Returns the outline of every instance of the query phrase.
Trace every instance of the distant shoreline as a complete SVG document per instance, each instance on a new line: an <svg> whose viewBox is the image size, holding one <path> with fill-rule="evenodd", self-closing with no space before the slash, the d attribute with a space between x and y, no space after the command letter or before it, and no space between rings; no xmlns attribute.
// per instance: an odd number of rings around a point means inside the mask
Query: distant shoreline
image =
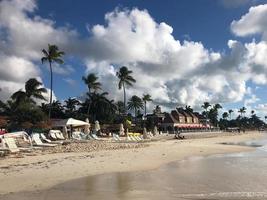
<svg viewBox="0 0 267 200"><path fill-rule="evenodd" d="M145 170L154 169L171 162L181 160L193 156L203 156L215 154L222 154L254 150L254 148L245 146L235 145L225 145L221 144L231 142L236 143L256 139L260 139L265 134L257 132L246 132L248 133L235 135L231 134L219 134L215 137L181 140L164 140L149 142L146 147L125 149L107 150L102 150L94 152L70 153L57 153L33 156L26 156L23 158L6 158L0 160L0 194L6 194L27 191L43 190L64 182L84 177L107 173Z"/></svg>

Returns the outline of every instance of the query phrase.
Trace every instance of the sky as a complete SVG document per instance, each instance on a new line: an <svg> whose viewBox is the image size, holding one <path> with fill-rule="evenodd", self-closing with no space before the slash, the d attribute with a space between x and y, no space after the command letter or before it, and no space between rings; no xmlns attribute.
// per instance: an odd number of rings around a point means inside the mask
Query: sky
<svg viewBox="0 0 267 200"><path fill-rule="evenodd" d="M14 91L23 89L25 81L33 77L37 78L49 89L49 65L41 63L42 49L47 49L47 44L55 44L66 53L63 65L53 64L54 76L53 98L61 101L70 97L82 97L87 90L81 78L89 73L95 73L102 84L103 91L109 92L109 97L116 100L123 100L123 91L118 89L118 80L115 74L121 66L126 66L133 71L133 76L137 81L133 88L127 88L127 97L149 93L154 101L148 105L148 110L152 110L155 105L161 105L163 110L167 111L176 107L188 105L198 110L205 101L222 104L225 112L229 109L237 110L244 105L247 109L247 115L253 110L262 117L267 115L267 9L267 0L168 0L162 1L152 0L92 0L88 1L80 0L59 0L55 1L39 0L0 0L0 100L6 101Z"/></svg>

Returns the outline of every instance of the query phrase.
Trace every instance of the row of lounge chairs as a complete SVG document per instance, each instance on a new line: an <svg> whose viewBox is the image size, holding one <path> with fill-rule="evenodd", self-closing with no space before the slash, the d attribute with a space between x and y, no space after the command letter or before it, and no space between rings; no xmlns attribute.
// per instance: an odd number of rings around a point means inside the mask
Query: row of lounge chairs
<svg viewBox="0 0 267 200"><path fill-rule="evenodd" d="M69 143L70 141L65 138L61 131L55 130L51 130L48 134L40 133L33 133L30 138L30 136L25 132L24 134L28 136L29 145L28 148L24 148L18 147L16 141L16 137L11 136L9 137L3 137L1 138L2 142L2 147L0 147L0 154L4 154L8 152L14 153L22 151L23 152L27 152L37 148L54 147L58 145L61 145L65 143ZM116 142L140 142L144 141L143 135L131 133L133 134L130 134L126 137L121 138L119 135L115 134L112 135L112 140ZM99 138L96 134L85 134L82 132L73 132L72 136L74 140L84 141L87 140L104 140ZM153 133L148 133L148 137L151 138L153 137Z"/></svg>
<svg viewBox="0 0 267 200"><path fill-rule="evenodd" d="M144 141L144 140L143 136L131 134L126 137L126 139L122 139L118 134L114 134L113 133L112 138L115 142L139 142Z"/></svg>
<svg viewBox="0 0 267 200"><path fill-rule="evenodd" d="M86 134L82 132L76 131L72 133L72 138L76 140L102 140L95 134Z"/></svg>

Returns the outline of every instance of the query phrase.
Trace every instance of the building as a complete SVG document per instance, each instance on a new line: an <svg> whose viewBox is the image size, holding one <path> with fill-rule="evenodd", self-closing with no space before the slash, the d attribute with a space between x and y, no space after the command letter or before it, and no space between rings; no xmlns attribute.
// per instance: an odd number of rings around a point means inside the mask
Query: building
<svg viewBox="0 0 267 200"><path fill-rule="evenodd" d="M190 130L205 129L210 127L205 117L202 115L196 112L192 112L183 108L177 108L169 113L165 112L164 113L162 112L160 107L158 106L154 109L153 114L148 114L146 117L147 121L149 121L152 125L150 126L157 126L160 130L165 131L174 132L180 130Z"/></svg>

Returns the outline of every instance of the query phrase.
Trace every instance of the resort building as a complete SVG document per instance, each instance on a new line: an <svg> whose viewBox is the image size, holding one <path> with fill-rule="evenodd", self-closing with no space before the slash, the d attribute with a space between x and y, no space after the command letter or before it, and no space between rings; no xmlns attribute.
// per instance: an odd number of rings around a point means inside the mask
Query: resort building
<svg viewBox="0 0 267 200"><path fill-rule="evenodd" d="M206 118L200 114L196 112L194 113L183 108L177 108L169 113L164 112L163 114L159 106L157 106L153 113L146 116L148 121L151 120L156 127L157 125L160 130L165 131L174 132L180 130L201 129L205 129L210 127L207 122Z"/></svg>

